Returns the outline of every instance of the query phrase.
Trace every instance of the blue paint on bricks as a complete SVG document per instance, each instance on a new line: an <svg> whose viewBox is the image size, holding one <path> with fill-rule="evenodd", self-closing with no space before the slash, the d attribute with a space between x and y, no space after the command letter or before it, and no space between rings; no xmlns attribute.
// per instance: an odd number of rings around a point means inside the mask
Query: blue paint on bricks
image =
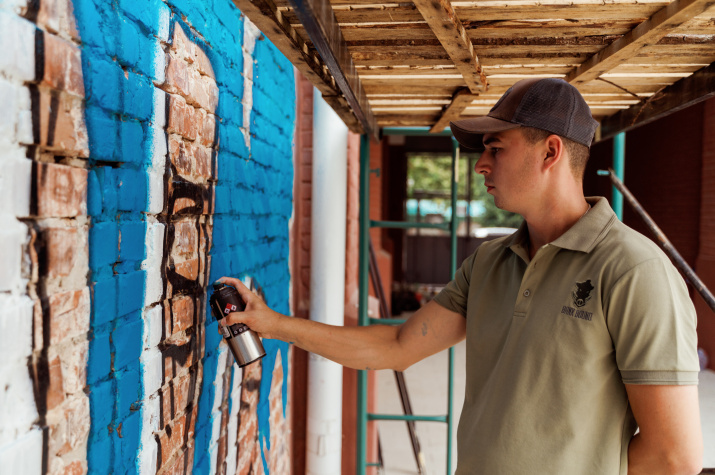
<svg viewBox="0 0 715 475"><path fill-rule="evenodd" d="M114 354L113 369L116 371L136 362L140 358L142 347L142 333L143 325L140 312L134 313L129 320L121 323L112 333L111 338Z"/></svg>
<svg viewBox="0 0 715 475"><path fill-rule="evenodd" d="M97 327L115 319L117 315L117 287L115 278L112 276L103 280L97 281L91 284L92 296L92 318L91 316L92 327ZM90 248L94 247L94 243L92 240Z"/></svg>
<svg viewBox="0 0 715 475"><path fill-rule="evenodd" d="M122 85L123 101L123 114L145 122L149 121L153 114L153 108L154 104L153 100L155 88L150 78L136 73L127 71L125 76L127 76Z"/></svg>
<svg viewBox="0 0 715 475"><path fill-rule="evenodd" d="M144 269L126 274L121 274L117 275L118 287L118 303L117 310L118 316L122 316L134 311L142 309L144 305L144 287L146 276Z"/></svg>
<svg viewBox="0 0 715 475"><path fill-rule="evenodd" d="M113 415L113 407L109 406L90 405L90 415L91 419L90 430L90 440L100 438L108 433L108 428L112 421ZM97 383L90 388L90 399L109 401L113 401L114 397L114 380L110 380Z"/></svg>
<svg viewBox="0 0 715 475"><path fill-rule="evenodd" d="M108 112L102 109L97 105L88 105L85 111L85 116L90 147L90 151L93 161L115 161L115 152L117 149L118 123L116 119L112 118Z"/></svg>
<svg viewBox="0 0 715 475"><path fill-rule="evenodd" d="M87 375L87 382L90 386L99 381L106 378L109 374L111 369L111 353L109 333L102 333L94 332L92 337L89 342L89 351L93 358L88 358Z"/></svg>
<svg viewBox="0 0 715 475"><path fill-rule="evenodd" d="M89 263L92 268L96 268L112 264L118 259L119 233L117 224L113 222L96 223L89 229L89 239L95 244L89 248Z"/></svg>
<svg viewBox="0 0 715 475"><path fill-rule="evenodd" d="M123 370L115 374L117 389L117 418L121 420L130 415L133 406L138 402L141 397L141 378L138 358L133 363Z"/></svg>
<svg viewBox="0 0 715 475"><path fill-rule="evenodd" d="M119 255L121 260L135 261L142 260L146 257L146 244L145 240L146 232L146 223L143 221L127 221L120 223L119 228L121 239Z"/></svg>

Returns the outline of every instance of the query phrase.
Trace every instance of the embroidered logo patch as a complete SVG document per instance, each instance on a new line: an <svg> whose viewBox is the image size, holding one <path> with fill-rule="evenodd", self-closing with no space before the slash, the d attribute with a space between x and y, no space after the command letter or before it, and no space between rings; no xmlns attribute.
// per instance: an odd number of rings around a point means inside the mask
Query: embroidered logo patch
<svg viewBox="0 0 715 475"><path fill-rule="evenodd" d="M584 282L576 282L576 289L572 293L573 302L575 307L579 308L584 306L591 298L590 293L594 288L592 284L591 285L591 279Z"/></svg>
<svg viewBox="0 0 715 475"><path fill-rule="evenodd" d="M592 320L593 313L584 310L580 310L591 298L590 292L595 288L591 283L591 279L584 282L577 282L571 295L574 307L568 306L562 306L561 314L580 319L590 321Z"/></svg>

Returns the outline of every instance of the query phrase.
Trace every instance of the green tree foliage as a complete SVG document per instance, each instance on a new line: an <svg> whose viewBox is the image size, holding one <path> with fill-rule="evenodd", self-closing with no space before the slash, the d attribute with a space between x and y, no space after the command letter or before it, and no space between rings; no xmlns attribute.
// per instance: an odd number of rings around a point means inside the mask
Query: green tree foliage
<svg viewBox="0 0 715 475"><path fill-rule="evenodd" d="M423 198L427 196L434 201L448 207L450 199L449 195L451 175L451 156L426 154L424 155L413 155L409 157L408 168L408 198ZM474 172L474 165L478 157L478 154L462 154L459 162L458 185L458 198L467 200L468 173L472 173L472 200L481 203L485 210L483 214L474 220L482 227L518 227L523 219L517 214L505 211L496 207L492 196L488 194L484 185L484 178Z"/></svg>

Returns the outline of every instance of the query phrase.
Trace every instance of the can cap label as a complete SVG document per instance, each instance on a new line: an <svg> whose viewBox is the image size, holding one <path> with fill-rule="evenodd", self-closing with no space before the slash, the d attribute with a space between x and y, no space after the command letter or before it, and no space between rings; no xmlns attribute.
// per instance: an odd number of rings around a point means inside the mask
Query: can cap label
<svg viewBox="0 0 715 475"><path fill-rule="evenodd" d="M237 306L233 304L229 303L227 303L225 308L224 310L224 314L228 315L229 313L234 312L237 310Z"/></svg>

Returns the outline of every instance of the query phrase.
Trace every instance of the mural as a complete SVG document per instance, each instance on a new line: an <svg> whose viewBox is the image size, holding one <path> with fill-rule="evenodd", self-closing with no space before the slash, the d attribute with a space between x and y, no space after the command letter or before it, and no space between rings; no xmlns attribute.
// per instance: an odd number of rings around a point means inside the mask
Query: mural
<svg viewBox="0 0 715 475"><path fill-rule="evenodd" d="M234 362L207 309L207 286L222 275L250 274L263 284L264 297L274 309L289 314L288 225L292 210L293 137L295 101L293 67L228 0L117 0L41 0L30 3L0 2L0 44L20 41L19 53L0 60L0 94L7 82L18 91L18 124L13 125L13 149L25 154L17 169L28 176L28 209L13 212L10 223L17 226L19 263L12 287L0 282L0 298L34 314L33 328L23 327L22 348L11 347L14 373L0 372L5 388L0 403L5 409L18 400L16 415L0 429L0 461L14 473L286 473L289 457L287 421L289 349L285 343L265 340L266 358L242 371ZM20 448L32 461L17 455Z"/></svg>

